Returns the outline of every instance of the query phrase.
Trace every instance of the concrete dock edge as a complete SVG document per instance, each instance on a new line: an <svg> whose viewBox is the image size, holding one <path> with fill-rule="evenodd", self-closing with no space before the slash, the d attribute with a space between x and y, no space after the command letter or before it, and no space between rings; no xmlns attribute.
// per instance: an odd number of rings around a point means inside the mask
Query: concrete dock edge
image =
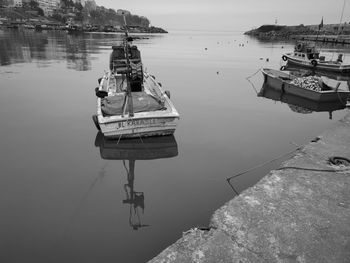
<svg viewBox="0 0 350 263"><path fill-rule="evenodd" d="M281 169L273 170L254 186L249 188L217 210L212 217L209 231L203 231L195 228L184 233L183 237L170 246L148 263L225 262L307 262L317 263L326 262L339 263L350 262L350 166L342 165L331 165L328 158L336 156L350 159L350 112L346 116L320 135L317 140L308 144L297 151L292 158L282 164Z"/></svg>

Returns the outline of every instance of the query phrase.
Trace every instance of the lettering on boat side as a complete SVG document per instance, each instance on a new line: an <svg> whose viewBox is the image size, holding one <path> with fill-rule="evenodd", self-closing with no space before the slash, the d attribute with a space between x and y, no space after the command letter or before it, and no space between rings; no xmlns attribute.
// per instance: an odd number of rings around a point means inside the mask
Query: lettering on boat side
<svg viewBox="0 0 350 263"><path fill-rule="evenodd" d="M171 122L175 119L171 118L163 118L161 119L141 119L129 120L115 123L117 129L126 128L124 127L140 126L151 125L160 124L164 124L168 122Z"/></svg>

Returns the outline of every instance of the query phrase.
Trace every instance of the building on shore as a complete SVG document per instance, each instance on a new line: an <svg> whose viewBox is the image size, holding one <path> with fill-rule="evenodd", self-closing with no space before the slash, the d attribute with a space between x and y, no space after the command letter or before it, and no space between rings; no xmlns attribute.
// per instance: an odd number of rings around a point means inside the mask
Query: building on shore
<svg viewBox="0 0 350 263"><path fill-rule="evenodd" d="M60 0L36 0L37 3L38 1L39 6L44 12L45 16L52 15L52 14L54 10L59 8Z"/></svg>
<svg viewBox="0 0 350 263"><path fill-rule="evenodd" d="M119 9L117 11L117 15L131 15L131 12L127 10Z"/></svg>
<svg viewBox="0 0 350 263"><path fill-rule="evenodd" d="M83 6L85 6L85 2L87 1L83 0L73 0L73 2L77 4L78 3L79 3Z"/></svg>
<svg viewBox="0 0 350 263"><path fill-rule="evenodd" d="M23 5L22 0L7 0L7 5L4 6L11 7L22 7Z"/></svg>
<svg viewBox="0 0 350 263"><path fill-rule="evenodd" d="M85 8L89 11L96 10L97 6L95 0L84 0L84 6L83 4L84 8Z"/></svg>

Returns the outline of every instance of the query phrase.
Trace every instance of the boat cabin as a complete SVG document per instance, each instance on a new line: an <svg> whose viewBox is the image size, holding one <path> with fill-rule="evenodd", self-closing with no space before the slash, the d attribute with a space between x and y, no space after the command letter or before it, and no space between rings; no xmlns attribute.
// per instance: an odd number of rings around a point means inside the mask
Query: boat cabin
<svg viewBox="0 0 350 263"><path fill-rule="evenodd" d="M129 74L130 80L131 91L134 92L143 91L143 71L140 51L138 50L137 46L129 46L127 55L125 51L125 47L121 45L122 46L112 46L112 52L110 56L110 70L114 73L125 75ZM126 55L128 56L130 63L130 68L127 63L127 59Z"/></svg>
<svg viewBox="0 0 350 263"><path fill-rule="evenodd" d="M325 60L324 56L319 56L320 53L319 52L315 47L311 47L309 44L305 43L299 43L295 46L294 55L294 56L299 58L300 59L310 60L315 59Z"/></svg>

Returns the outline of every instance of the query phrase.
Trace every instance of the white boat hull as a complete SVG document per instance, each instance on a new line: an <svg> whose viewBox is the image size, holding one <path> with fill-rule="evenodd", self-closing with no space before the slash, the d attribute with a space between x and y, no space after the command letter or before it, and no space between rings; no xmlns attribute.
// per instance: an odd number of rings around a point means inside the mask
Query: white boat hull
<svg viewBox="0 0 350 263"><path fill-rule="evenodd" d="M314 60L310 60L297 57L296 57L292 54L285 54L284 57L286 57L286 60L289 64L303 67L310 68L317 70L333 72L340 73L350 73L350 66L349 64L345 64L327 61ZM312 61L316 61L316 64L312 64Z"/></svg>
<svg viewBox="0 0 350 263"><path fill-rule="evenodd" d="M114 138L127 138L144 137L157 136L170 135L175 132L179 118L179 114L170 100L160 85L156 82L154 77L144 72L144 83L145 89L151 88L154 93L155 91L164 102L166 110L135 112L132 117L128 113L121 115L117 115L107 116L103 114L101 107L102 98L97 98L97 111L96 126L98 127L105 137ZM106 90L106 85L108 85L108 79L111 73L109 73L102 78L99 89L102 90ZM107 89L110 94L111 91L109 86Z"/></svg>
<svg viewBox="0 0 350 263"><path fill-rule="evenodd" d="M121 137L126 138L141 137L158 136L169 135L174 133L178 122L178 117L171 117L161 118L159 117L149 118L148 117L139 119L133 118L122 119L119 121L115 121L107 123L100 123L100 128L102 133L107 137L114 137L118 138Z"/></svg>

